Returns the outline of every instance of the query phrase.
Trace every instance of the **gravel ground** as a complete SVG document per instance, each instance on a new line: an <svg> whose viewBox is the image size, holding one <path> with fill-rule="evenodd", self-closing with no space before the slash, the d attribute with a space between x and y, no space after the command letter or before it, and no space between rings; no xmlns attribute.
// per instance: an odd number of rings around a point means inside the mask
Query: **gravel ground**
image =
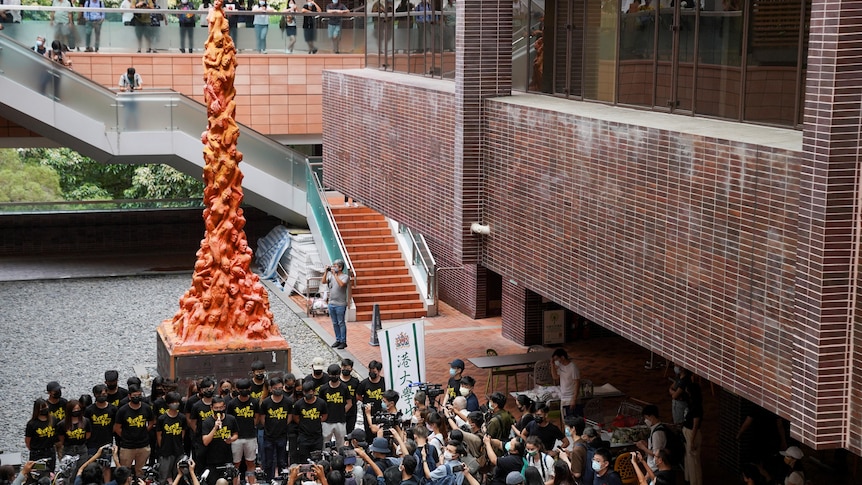
<svg viewBox="0 0 862 485"><path fill-rule="evenodd" d="M32 411L33 400L44 396L47 382L57 379L64 387L63 396L69 399L91 392L92 386L104 381L104 371L111 368L118 369L122 381L134 374L132 366L143 365L154 374L156 369L155 330L160 322L175 315L180 297L191 284L191 274L173 275L6 282L0 283L0 333L2 341L0 356L0 430L0 450L7 452L24 451L24 429ZM283 302L270 293L271 309L283 334L291 345L294 373L306 375L312 359L320 355L328 362L337 362L338 356Z"/></svg>

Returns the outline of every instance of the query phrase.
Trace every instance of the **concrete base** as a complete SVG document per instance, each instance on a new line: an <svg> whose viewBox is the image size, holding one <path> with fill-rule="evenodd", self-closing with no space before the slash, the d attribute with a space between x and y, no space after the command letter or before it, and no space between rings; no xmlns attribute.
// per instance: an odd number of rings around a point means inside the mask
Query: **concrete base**
<svg viewBox="0 0 862 485"><path fill-rule="evenodd" d="M250 378L251 363L259 359L266 367L267 373L271 376L279 376L291 371L290 344L281 337L264 340L254 340L184 344L178 343L170 321L164 321L157 330L157 370L160 376L178 380L181 389L190 382L205 377L228 378L234 381L240 378Z"/></svg>

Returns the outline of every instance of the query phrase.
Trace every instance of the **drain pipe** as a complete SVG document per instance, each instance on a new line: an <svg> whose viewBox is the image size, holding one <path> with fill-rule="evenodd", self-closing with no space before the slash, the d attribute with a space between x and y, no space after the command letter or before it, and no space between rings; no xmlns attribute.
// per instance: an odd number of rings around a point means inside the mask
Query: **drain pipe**
<svg viewBox="0 0 862 485"><path fill-rule="evenodd" d="M489 225L483 225L478 222L471 223L471 231L477 234L484 235L489 235L491 232Z"/></svg>

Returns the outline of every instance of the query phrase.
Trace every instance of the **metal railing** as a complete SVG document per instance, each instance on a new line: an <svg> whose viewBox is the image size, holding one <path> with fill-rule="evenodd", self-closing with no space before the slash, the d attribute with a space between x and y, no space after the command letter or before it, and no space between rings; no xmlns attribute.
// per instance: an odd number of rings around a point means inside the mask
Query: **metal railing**
<svg viewBox="0 0 862 485"><path fill-rule="evenodd" d="M57 201L41 202L12 202L0 203L0 214L5 215L45 212L65 213L70 212L95 212L141 210L158 209L176 209L203 208L202 199L113 199L108 200Z"/></svg>
<svg viewBox="0 0 862 485"><path fill-rule="evenodd" d="M415 233L408 227L400 223L397 231L407 237L411 244L410 255L412 264L419 270L419 275L425 287L426 293L426 298L434 301L436 306L437 299L436 262L433 257L422 234Z"/></svg>

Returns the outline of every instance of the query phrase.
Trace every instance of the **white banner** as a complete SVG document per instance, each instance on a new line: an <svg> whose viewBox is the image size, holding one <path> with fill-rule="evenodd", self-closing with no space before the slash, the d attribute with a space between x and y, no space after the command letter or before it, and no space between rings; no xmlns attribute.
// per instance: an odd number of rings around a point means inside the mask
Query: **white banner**
<svg viewBox="0 0 862 485"><path fill-rule="evenodd" d="M378 331L378 339L380 344L383 366L389 388L399 393L398 409L407 416L411 413L413 404L413 396L418 387L411 387L412 383L422 382L425 377L425 358L424 321L420 320Z"/></svg>

